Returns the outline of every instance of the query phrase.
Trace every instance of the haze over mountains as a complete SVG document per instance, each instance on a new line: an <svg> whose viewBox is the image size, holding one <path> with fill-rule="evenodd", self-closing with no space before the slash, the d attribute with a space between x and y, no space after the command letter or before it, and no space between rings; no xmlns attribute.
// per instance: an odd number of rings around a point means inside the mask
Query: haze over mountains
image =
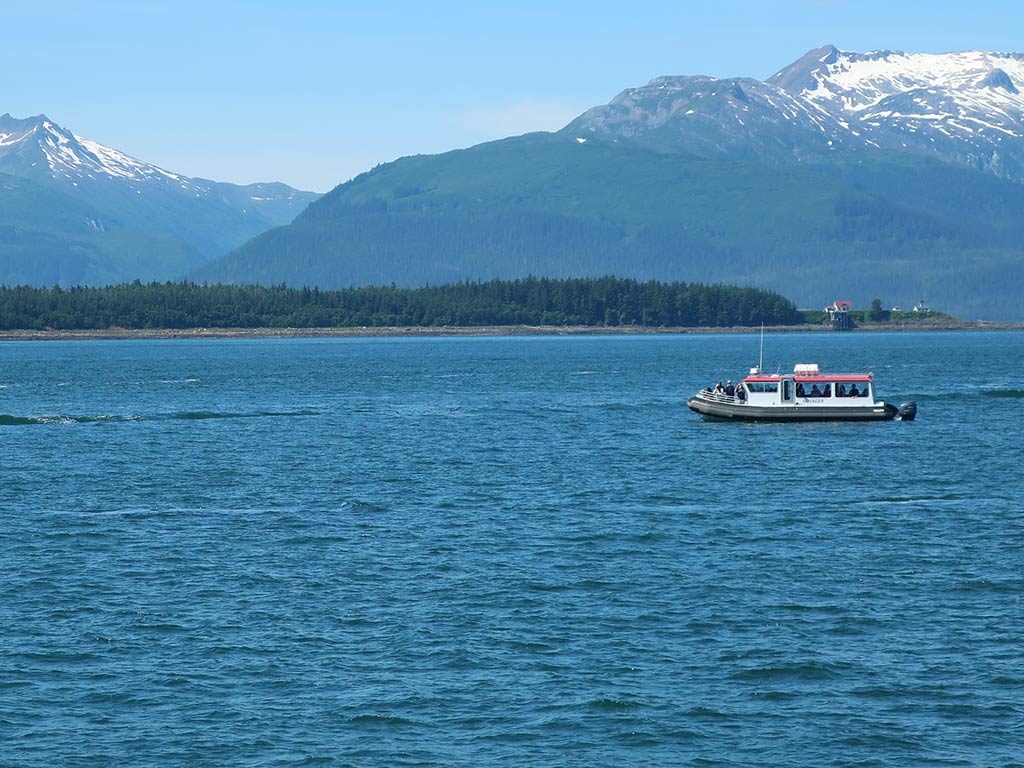
<svg viewBox="0 0 1024 768"><path fill-rule="evenodd" d="M768 79L662 76L587 111L558 132L529 134L439 155L401 158L340 185L281 227L314 196L284 187L241 188L177 176L81 139L40 118L20 122L0 117L0 174L0 217L0 282L104 282L190 273L195 279L330 288L369 284L424 285L494 277L603 275L752 285L779 291L803 306L822 306L836 298L910 305L923 298L934 307L967 317L1024 320L1024 54L973 52L944 54L850 53L828 46L814 50ZM70 241L55 277L33 277L30 247ZM221 259L209 260L244 241L247 232L258 235Z"/></svg>
<svg viewBox="0 0 1024 768"><path fill-rule="evenodd" d="M271 227L286 223L319 196L276 183L241 186L182 176L141 161L68 131L43 115L19 120L7 114L0 116L0 284L93 284L134 280L179 278Z"/></svg>
<svg viewBox="0 0 1024 768"><path fill-rule="evenodd" d="M533 274L557 276L612 274L630 277L732 282L776 289L804 306L822 306L836 298L909 305L923 298L935 307L972 317L1024 319L1020 295L1024 285L1024 103L1024 55L972 52L939 55L890 52L850 53L828 46L811 52L764 82L748 78L661 77L588 111L555 134L531 134L435 156L408 157L379 167L331 191L286 227L271 230L197 273L207 279L330 286L393 282L402 285Z"/></svg>

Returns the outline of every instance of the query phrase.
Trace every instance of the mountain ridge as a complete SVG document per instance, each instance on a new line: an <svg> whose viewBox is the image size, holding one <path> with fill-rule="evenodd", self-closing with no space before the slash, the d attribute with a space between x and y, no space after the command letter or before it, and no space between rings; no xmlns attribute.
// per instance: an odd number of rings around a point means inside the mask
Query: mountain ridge
<svg viewBox="0 0 1024 768"><path fill-rule="evenodd" d="M7 114L0 116L0 172L50 190L47 204L65 213L75 207L64 198L86 205L90 211L87 231L79 235L53 231L42 216L33 216L32 226L10 208L0 211L0 226L7 227L8 238L0 243L0 283L66 284L141 279L180 278L201 264L222 255L262 231L287 222L319 196L273 182L242 186L176 174L74 133L43 114L19 119Z"/></svg>
<svg viewBox="0 0 1024 768"><path fill-rule="evenodd" d="M1013 126L976 137L955 127L967 124L968 108L999 105L1001 120L1013 121L1018 57L913 58L913 72L901 76L893 63L911 55L894 52L851 54L827 45L810 52L768 79L664 76L619 93L609 103L589 109L557 132L529 134L438 155L401 158L336 187L286 227L275 228L193 274L200 279L338 288L373 283L412 285L466 279L616 275L633 278L737 283L777 290L805 306L823 305L841 296L865 306L874 297L908 306L925 297L933 306L967 317L1022 319L1019 291L1024 290L1024 226L1018 213L1024 205L1021 140ZM923 121L920 110L939 97L956 110L942 120ZM916 107L896 114L900 97Z"/></svg>
<svg viewBox="0 0 1024 768"><path fill-rule="evenodd" d="M716 78L704 76L663 76L622 92L608 104L590 109L561 130L587 138L594 137L638 139L656 130L655 142L686 144L691 150L724 152L743 146L751 156L778 159L783 156L822 156L840 145L852 151L882 149L925 155L990 172L1004 178L1024 183L1024 94L1024 54L971 51L942 54L914 54L887 50L856 54L828 45L810 51L762 82L752 78ZM757 120L753 129L747 125L747 118Z"/></svg>

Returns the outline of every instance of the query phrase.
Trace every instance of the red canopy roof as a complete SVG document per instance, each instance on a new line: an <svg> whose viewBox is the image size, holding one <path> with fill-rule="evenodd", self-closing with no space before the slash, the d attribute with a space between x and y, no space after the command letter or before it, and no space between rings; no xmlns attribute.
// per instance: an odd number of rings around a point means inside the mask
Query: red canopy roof
<svg viewBox="0 0 1024 768"><path fill-rule="evenodd" d="M872 382L872 374L819 374L817 375L794 375L793 379L798 382L822 383L837 382ZM779 375L766 375L762 374L749 376L742 380L745 382L760 383L766 383L777 382L781 379Z"/></svg>
<svg viewBox="0 0 1024 768"><path fill-rule="evenodd" d="M869 374L820 374L818 375L794 375L794 380L798 382L826 383L831 382L870 382L873 377Z"/></svg>

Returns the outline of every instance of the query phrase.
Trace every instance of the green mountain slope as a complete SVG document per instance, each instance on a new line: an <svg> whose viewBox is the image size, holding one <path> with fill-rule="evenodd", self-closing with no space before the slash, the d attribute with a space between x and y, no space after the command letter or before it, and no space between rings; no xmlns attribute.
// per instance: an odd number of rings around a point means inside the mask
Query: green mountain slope
<svg viewBox="0 0 1024 768"><path fill-rule="evenodd" d="M963 168L924 159L876 153L835 153L825 161L766 164L720 156L701 157L618 140L582 142L564 133L528 135L440 155L410 157L379 167L330 192L288 226L269 231L195 274L201 279L332 288L375 283L412 285L494 277L619 275L633 278L741 283L777 290L805 306L819 306L846 297L863 306L876 296L888 303L912 303L923 296L936 308L971 317L1020 318L1024 270L1023 187Z"/></svg>
<svg viewBox="0 0 1024 768"><path fill-rule="evenodd" d="M183 275L207 261L201 253L181 239L160 230L129 227L92 207L61 192L19 177L0 174L0 274L5 284L66 285L114 282L131 273L144 280L155 279L168 274Z"/></svg>

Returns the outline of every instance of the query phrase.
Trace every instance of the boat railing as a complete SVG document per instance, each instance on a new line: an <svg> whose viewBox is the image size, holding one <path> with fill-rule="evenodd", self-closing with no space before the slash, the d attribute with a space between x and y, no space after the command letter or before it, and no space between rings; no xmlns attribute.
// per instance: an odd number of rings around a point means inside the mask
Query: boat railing
<svg viewBox="0 0 1024 768"><path fill-rule="evenodd" d="M730 395L723 393L717 393L713 391L703 390L698 393L699 398L712 402L734 404L745 404L747 400L738 398L734 395Z"/></svg>

